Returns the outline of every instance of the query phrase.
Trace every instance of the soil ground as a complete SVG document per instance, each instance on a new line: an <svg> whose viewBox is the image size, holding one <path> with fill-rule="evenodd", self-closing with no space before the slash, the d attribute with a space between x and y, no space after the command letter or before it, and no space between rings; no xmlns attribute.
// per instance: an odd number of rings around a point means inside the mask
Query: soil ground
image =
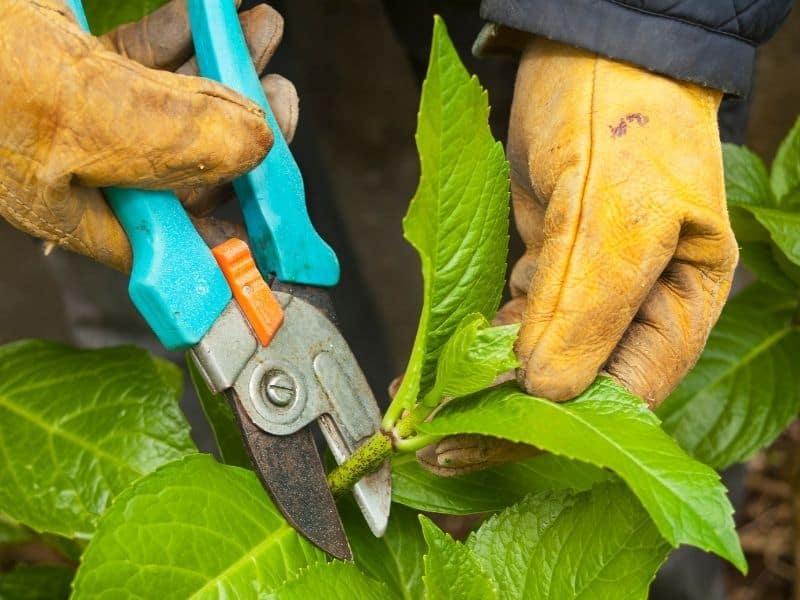
<svg viewBox="0 0 800 600"><path fill-rule="evenodd" d="M787 430L770 448L758 454L748 463L745 481L746 491L745 507L736 514L739 535L751 569L746 578L732 568L728 568L727 579L730 600L776 600L798 596L794 583L797 579L798 559L797 521L799 501L795 496L797 489L791 482L796 481L798 476L800 440L800 422L795 422Z"/></svg>

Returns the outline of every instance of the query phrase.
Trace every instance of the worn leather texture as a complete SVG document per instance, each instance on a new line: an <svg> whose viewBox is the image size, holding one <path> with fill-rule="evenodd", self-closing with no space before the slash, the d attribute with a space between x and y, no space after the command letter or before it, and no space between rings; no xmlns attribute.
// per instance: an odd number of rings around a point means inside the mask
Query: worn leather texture
<svg viewBox="0 0 800 600"><path fill-rule="evenodd" d="M530 393L556 400L567 400L582 392L603 369L654 407L661 402L696 361L727 298L739 252L727 216L720 142L716 117L722 93L688 83L680 82L559 43L538 38L525 49L519 69L512 111L508 152L515 219L527 251L513 269L510 284L514 302L504 311L521 312L522 326L516 350L522 362L518 379Z"/></svg>
<svg viewBox="0 0 800 600"><path fill-rule="evenodd" d="M261 161L273 140L260 107L217 83L196 77L184 0L175 0L138 23L127 25L99 39L83 33L60 0L6 0L0 19L0 137L0 214L18 229L123 271L130 269L131 255L128 240L98 188L112 185L152 189L179 189L190 208L196 203L200 215L208 212L209 196L218 196L224 188L218 187ZM263 6L241 16L257 69L262 70L282 35L282 21L274 10ZM297 112L296 92L288 81L262 79L265 89L278 97L276 114L291 133ZM209 219L197 219L198 228L212 240L230 234L230 229ZM177 68L181 75L162 70Z"/></svg>

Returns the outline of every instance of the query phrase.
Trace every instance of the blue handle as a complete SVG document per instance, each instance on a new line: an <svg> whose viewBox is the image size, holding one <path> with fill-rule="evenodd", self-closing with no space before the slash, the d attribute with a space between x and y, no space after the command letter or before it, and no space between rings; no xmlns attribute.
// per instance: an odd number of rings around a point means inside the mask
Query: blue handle
<svg viewBox="0 0 800 600"><path fill-rule="evenodd" d="M253 65L240 25L234 2L230 0L188 0L189 13L196 54L201 74L229 86L262 106L275 139L273 146L264 161L250 172L234 181L234 187L240 202L250 238L250 244L260 270L265 274L274 272L281 281L323 286L333 286L339 281L339 265L335 253L320 237L311 223L307 212L302 176L270 108Z"/></svg>
<svg viewBox="0 0 800 600"><path fill-rule="evenodd" d="M212 254L197 232L176 196L172 192L111 188L106 188L104 193L129 238L133 253L133 264L129 286L129 294L134 304L166 348L181 349L196 344L208 330L231 299L231 292ZM80 0L66 0L82 27L89 30Z"/></svg>

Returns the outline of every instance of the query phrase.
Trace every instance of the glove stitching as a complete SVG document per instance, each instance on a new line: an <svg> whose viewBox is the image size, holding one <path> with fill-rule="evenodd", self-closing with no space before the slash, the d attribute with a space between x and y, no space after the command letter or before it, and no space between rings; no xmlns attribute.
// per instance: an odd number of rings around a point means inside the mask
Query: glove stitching
<svg viewBox="0 0 800 600"><path fill-rule="evenodd" d="M71 21L73 20L73 15L65 9L60 9L53 6L49 4L44 4L35 0L31 0L31 4L35 7L41 10L57 14L61 17Z"/></svg>
<svg viewBox="0 0 800 600"><path fill-rule="evenodd" d="M49 5L40 3L35 0L31 0L34 11L38 10L57 15L61 18L47 19L48 23L57 28L62 32L80 42L84 45L88 53L91 49L92 43L100 44L95 37L87 34L80 28L73 14L68 10L61 10Z"/></svg>
<svg viewBox="0 0 800 600"><path fill-rule="evenodd" d="M141 27L140 35L143 40L147 55L147 64L156 66L155 51L151 42L151 38L149 29L150 21L149 15L147 15L140 21Z"/></svg>
<svg viewBox="0 0 800 600"><path fill-rule="evenodd" d="M254 7L238 15L243 30L245 34L246 42L255 66L260 76L267 66L272 57L275 53L282 40L284 31L283 24L283 18L277 11L267 4L259 4ZM259 22L259 13L265 13L263 19L264 23L269 25L269 37L258 56L252 54L253 47L255 40L251 40L248 34L248 28L244 27L246 22L256 23Z"/></svg>
<svg viewBox="0 0 800 600"><path fill-rule="evenodd" d="M46 237L54 241L60 246L65 246L64 241L71 242L85 254L92 257L89 246L82 240L78 237L59 228L54 226L45 220L32 220L27 215L32 213L36 214L27 203L21 201L14 192L7 187L3 181L0 181L0 188L5 194L6 198L20 207L20 209L16 209L8 202L3 203L11 216L20 223L25 226L31 231L35 231L38 237Z"/></svg>

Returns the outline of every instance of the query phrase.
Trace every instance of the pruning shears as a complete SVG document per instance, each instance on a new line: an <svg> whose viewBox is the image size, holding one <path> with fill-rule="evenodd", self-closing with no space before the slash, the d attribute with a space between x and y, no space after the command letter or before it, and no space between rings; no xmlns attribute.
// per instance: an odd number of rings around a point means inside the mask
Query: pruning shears
<svg viewBox="0 0 800 600"><path fill-rule="evenodd" d="M210 250L199 236L176 196L172 192L109 188L104 193L128 235L133 251L133 265L129 287L130 298L166 348L187 349L212 390L228 397L252 461L263 484L287 520L310 541L337 558L350 559L351 551L314 442L311 424L317 422L336 461L341 463L380 427L380 414L375 398L353 354L336 326L327 289L339 281L339 266L335 253L320 237L308 218L302 177L266 99L250 58L233 1L188 0L191 26L200 73L232 88L261 105L274 135L274 144L265 161L234 182L251 244L233 238ZM373 534L382 536L388 520L391 491L389 462L357 483L352 491ZM89 31L80 0L67 0L81 25Z"/></svg>

